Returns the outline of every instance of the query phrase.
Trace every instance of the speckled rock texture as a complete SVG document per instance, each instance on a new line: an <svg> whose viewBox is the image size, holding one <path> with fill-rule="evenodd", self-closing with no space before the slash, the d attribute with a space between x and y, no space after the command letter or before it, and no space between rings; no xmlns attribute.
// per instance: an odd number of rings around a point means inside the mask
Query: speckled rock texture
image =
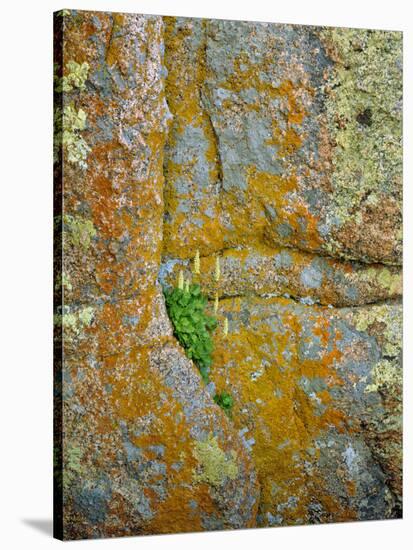
<svg viewBox="0 0 413 550"><path fill-rule="evenodd" d="M55 14L55 317L55 535L63 540L393 518L402 515L402 73L402 38L400 32L374 31L64 10ZM218 319L208 385L173 334L162 290L176 286L179 274L199 284L208 300L207 311ZM230 392L234 403L228 415L214 401L215 393ZM195 275L194 258L198 250L200 273Z"/></svg>

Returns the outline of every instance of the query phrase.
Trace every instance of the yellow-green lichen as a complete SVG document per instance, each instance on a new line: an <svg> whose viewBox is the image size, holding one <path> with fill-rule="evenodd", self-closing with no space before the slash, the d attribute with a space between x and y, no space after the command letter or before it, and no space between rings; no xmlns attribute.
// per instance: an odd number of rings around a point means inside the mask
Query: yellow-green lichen
<svg viewBox="0 0 413 550"><path fill-rule="evenodd" d="M402 276L400 273L396 274L391 273L390 269L383 268L379 273L377 279L381 286L389 290L390 294L401 294L402 290Z"/></svg>
<svg viewBox="0 0 413 550"><path fill-rule="evenodd" d="M63 288L69 291L73 290L72 289L72 285L70 281L70 277L66 273L62 273L62 284Z"/></svg>
<svg viewBox="0 0 413 550"><path fill-rule="evenodd" d="M85 307L78 312L78 316L79 320L83 326L88 326L90 325L94 315L94 311L92 307Z"/></svg>
<svg viewBox="0 0 413 550"><path fill-rule="evenodd" d="M80 90L84 90L86 86L85 85L88 76L89 68L89 64L86 62L80 64L73 60L69 60L66 65L65 73L61 79L58 79L58 83L55 91L62 92L69 92L76 88Z"/></svg>
<svg viewBox="0 0 413 550"><path fill-rule="evenodd" d="M76 446L69 446L64 455L63 482L64 489L68 489L72 482L74 481L75 477L82 474L82 467L81 463L83 452L81 448Z"/></svg>
<svg viewBox="0 0 413 550"><path fill-rule="evenodd" d="M369 267L362 272L358 272L357 276L361 282L372 284L377 284L387 292L388 296L401 295L402 293L402 274L400 271L396 271L383 266L376 266L372 267ZM345 278L352 279L352 273L348 273Z"/></svg>
<svg viewBox="0 0 413 550"><path fill-rule="evenodd" d="M365 393L377 392L385 388L389 390L396 389L400 389L402 385L402 372L399 365L386 360L383 360L375 366L372 372L372 383L365 388Z"/></svg>
<svg viewBox="0 0 413 550"><path fill-rule="evenodd" d="M205 441L196 441L194 448L193 453L199 464L200 470L194 471L193 479L199 482L204 482L216 487L221 486L227 479L234 480L238 474L238 467L236 461L237 455L234 449L227 454L220 448L216 436L215 438L211 433Z"/></svg>
<svg viewBox="0 0 413 550"><path fill-rule="evenodd" d="M64 272L62 273L57 275L55 281L55 286L54 284L55 291L59 291L62 288L66 290L71 291L73 287L70 281L70 277L65 273Z"/></svg>
<svg viewBox="0 0 413 550"><path fill-rule="evenodd" d="M336 205L335 216L339 221L344 222L352 215L353 209L359 207L361 200L369 200L369 204L378 204L380 193L393 193L401 188L402 172L402 114L401 110L402 90L401 65L402 61L402 35L398 32L332 28L321 31L321 37L330 56L335 62L334 68L330 74L327 87L327 115L331 133L336 143L333 156L333 173L332 180Z"/></svg>
<svg viewBox="0 0 413 550"><path fill-rule="evenodd" d="M87 164L86 161L90 148L80 134L80 132L86 128L86 122L87 118L86 114L82 109L76 110L72 103L64 108L62 116L62 122L61 143L67 153L69 162L79 165L83 169L87 168Z"/></svg>
<svg viewBox="0 0 413 550"><path fill-rule="evenodd" d="M86 250L90 246L92 238L96 236L96 230L91 220L86 219L79 217L66 214L63 217L63 223L64 245L71 244L76 247L82 246Z"/></svg>
<svg viewBox="0 0 413 550"><path fill-rule="evenodd" d="M364 332L368 330L369 326L373 324L376 320L376 316L374 310L361 310L358 313L355 324L356 329L361 332Z"/></svg>
<svg viewBox="0 0 413 550"><path fill-rule="evenodd" d="M355 312L355 326L358 331L372 333L382 341L382 345L383 355L389 359L393 358L397 359L401 353L402 343L402 321L401 308L385 305L373 306L367 309L361 309Z"/></svg>
<svg viewBox="0 0 413 550"><path fill-rule="evenodd" d="M76 335L79 335L82 329L91 325L94 315L94 309L89 306L83 307L82 309L75 311L70 310L69 306L66 306L62 314L54 314L54 324L58 326L63 326L63 328L68 330L72 332Z"/></svg>

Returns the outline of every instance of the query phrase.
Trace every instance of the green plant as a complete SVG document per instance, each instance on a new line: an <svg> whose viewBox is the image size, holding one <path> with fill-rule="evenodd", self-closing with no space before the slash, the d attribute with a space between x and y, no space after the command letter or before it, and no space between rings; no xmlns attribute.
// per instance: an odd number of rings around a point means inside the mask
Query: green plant
<svg viewBox="0 0 413 550"><path fill-rule="evenodd" d="M199 285L196 284L192 285L188 285L184 288L179 288L168 289L164 292L168 314L172 322L175 335L185 350L188 357L194 361L198 368L205 383L209 382L209 371L212 361L213 343L211 337L211 332L217 327L217 322L215 318L206 314L205 309L207 301L206 297L202 295L201 290Z"/></svg>
<svg viewBox="0 0 413 550"><path fill-rule="evenodd" d="M229 393L225 392L223 392L218 394L218 393L214 396L214 400L217 405L221 407L228 416L231 416L232 406L233 408L234 402L233 398Z"/></svg>

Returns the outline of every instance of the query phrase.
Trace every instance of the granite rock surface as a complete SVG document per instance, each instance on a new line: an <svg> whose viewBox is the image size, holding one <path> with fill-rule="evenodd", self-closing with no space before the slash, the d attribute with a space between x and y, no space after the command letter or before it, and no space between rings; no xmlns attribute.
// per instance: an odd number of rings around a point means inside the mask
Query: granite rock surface
<svg viewBox="0 0 413 550"><path fill-rule="evenodd" d="M55 15L56 40L62 44L55 58L55 153L56 233L55 344L64 361L57 360L55 430L62 435L56 450L56 493L63 511L57 530L64 539L87 538L390 518L400 517L402 509L401 415L402 263L401 33L64 10ZM174 337L161 289L175 286L180 272L199 283L209 300L208 311L217 316L210 384L204 385L198 370ZM215 392L231 392L235 403L229 416L213 400ZM194 276L194 256L199 251L200 273Z"/></svg>

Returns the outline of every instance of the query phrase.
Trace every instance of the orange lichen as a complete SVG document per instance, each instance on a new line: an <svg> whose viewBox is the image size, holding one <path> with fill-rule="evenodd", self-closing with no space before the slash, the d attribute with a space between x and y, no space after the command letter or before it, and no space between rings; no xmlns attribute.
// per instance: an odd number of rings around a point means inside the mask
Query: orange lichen
<svg viewBox="0 0 413 550"><path fill-rule="evenodd" d="M194 158L178 164L168 155L165 165L166 182L164 191L165 207L170 219L164 224L164 249L167 253L188 258L193 255L194 246L204 252L210 252L223 248L223 233L219 203L213 189L221 177L216 140L210 119L201 102L201 90L206 77L205 49L202 43L196 47L190 42L194 29L194 22L177 22L176 18L168 17L165 20L165 42L166 46L165 63L168 70L165 86L169 107L174 117L166 149L172 152L187 127L198 128L202 131L206 145L203 162L208 166L208 181L204 182L201 198L195 198L195 189L198 183L195 179L196 165L199 159ZM190 205L191 213L178 212L183 200ZM187 192L178 191L176 185L179 179L185 181ZM215 212L214 216L204 213L209 209ZM200 32L204 32L206 22L202 22Z"/></svg>
<svg viewBox="0 0 413 550"><path fill-rule="evenodd" d="M110 76L99 84L109 87L104 101L98 86L90 86L75 96L76 106L87 111L88 125L84 132L85 141L91 145L90 163L83 173L70 166L65 167L64 214L72 216L81 211L84 220L93 227L93 238L79 252L73 242L65 260L69 262L74 301L65 303L74 321L65 332L64 429L65 444L80 443L82 450L82 474L78 476L78 485L65 496L65 535L74 538L147 533L178 532L204 529L203 517L217 517L228 504L227 499L201 477L195 478L194 473L200 466L194 453L194 425L216 437L221 451L239 457L237 466L253 495L257 493L252 467L247 455L225 415L205 395L196 368L188 362L177 376L191 376L200 409L195 419L188 417L187 409L193 395L178 397L156 362L161 359L156 355L165 344L165 355L176 352L177 359L187 360L171 334L156 281L162 244L163 188L163 157L166 123L160 124L164 112L163 77L156 81L154 75L161 75L161 19L136 16L80 13L67 36L66 44L70 59L88 62L94 74L112 68L120 74L119 80ZM93 522L76 504L76 495L90 484L99 484L103 478L110 494ZM210 123L202 112L194 124L202 124L210 143L206 153L213 180L218 177L219 169L214 161L216 151ZM144 92L138 101L140 91L118 83L133 73ZM87 323L74 325L80 302L88 310ZM137 479L133 472L141 465L148 468L145 479ZM251 525L255 522L256 503L246 514ZM120 129L133 128L133 140L124 138ZM145 63L137 60L138 47L147 54ZM136 150L143 148L146 162L139 162ZM95 41L79 39L93 34L101 47L97 48ZM137 510L139 499L136 492L143 498L143 510ZM128 41L134 39L134 59Z"/></svg>
<svg viewBox="0 0 413 550"><path fill-rule="evenodd" d="M262 79L262 74L271 74L270 66L273 61L273 53L269 51L263 57L260 63L252 63L246 53L242 53L233 60L234 70L226 81L219 83L222 87L238 94L244 90L255 89L260 95L255 102L243 105L245 111L254 110L259 111L263 109L269 110L270 102L275 99L281 99L285 105L285 115L286 128L281 129L277 120L273 118L272 122L273 136L266 140L266 144L278 146L277 157L284 158L292 154L301 146L302 138L297 130L293 125L297 126L302 124L307 112L299 96L304 90L312 94L312 89L302 83L296 88L290 79L284 80L278 87L272 82ZM223 103L224 109L231 109L234 105L232 100L226 99Z"/></svg>
<svg viewBox="0 0 413 550"><path fill-rule="evenodd" d="M112 17L113 19L112 28L109 37L106 52L106 56L105 60L108 66L112 66L116 64L118 60L122 57L119 47L122 49L123 43L124 43L123 39L122 34L118 37L115 37L124 24L124 15L120 13L113 13ZM148 22L148 32L149 30L150 22ZM117 45L118 41L120 46Z"/></svg>
<svg viewBox="0 0 413 550"><path fill-rule="evenodd" d="M232 60L233 70L225 80L219 82L219 86L236 94L236 98L223 100L224 111L238 113L241 104L243 110L266 110L271 118L272 134L266 141L266 145L275 147L274 157L286 165L282 176L260 172L254 164L244 166L248 188L245 192L238 189L230 190L217 196L215 186L226 175L221 173L216 137L208 114L202 105L201 92L208 75L208 68L205 57L205 21L197 31L201 35L196 47L191 43L196 23L178 21L174 18L167 18L165 35L167 68L166 93L174 121L167 148L173 151L186 128L190 126L202 129L208 150L205 156L210 168L208 181L198 182L195 176L196 159L178 164L168 157L165 167L166 182L165 191L165 208L168 216L164 225L164 254L187 258L191 256L194 248L199 248L204 256L225 247L266 241L271 244L286 242L291 246L312 250L320 250L320 236L318 232L318 220L308 209L295 192L299 190L297 177L291 167L294 153L301 147L304 135L300 129L307 114L304 97L314 95L314 90L303 80L295 84L287 78L278 85L262 78L262 74L271 74L270 67L275 52L270 48L258 63L253 63L245 52ZM273 222L268 221L266 210L268 206L274 208L279 219L276 224L286 223L293 233L288 239L278 236ZM252 88L258 92L256 101L246 103L239 97L241 92ZM276 99L282 103L282 122L276 117L272 103ZM185 181L185 192L177 189L177 181ZM204 214L208 209L215 213L211 216ZM302 226L305 219L305 230Z"/></svg>
<svg viewBox="0 0 413 550"><path fill-rule="evenodd" d="M117 355L102 358L101 368L94 370L82 362L83 379L77 388L79 404L89 411L89 418L93 423L93 432L104 440L115 437L118 442L117 446L107 446L105 454L85 451L87 456L92 457L93 468L105 468L112 462L113 476L118 470L116 466L124 445L119 435L119 425L128 426L127 439L139 454L140 460L149 465L153 460L164 465L164 470L150 473L150 480L142 488L154 515L138 528L144 533L170 533L203 530L202 518L217 515L217 502L208 483L194 480L194 472L199 466L194 449L194 439L191 434L192 424L187 421L182 404L176 399L173 389L168 387L157 368L152 366L150 358L153 348L153 343L147 346L139 346ZM211 432L217 429L217 421L221 429L225 429L228 437L219 442L226 453L235 448L241 457L246 454L238 442L234 440L232 431L224 415L220 415L211 403L212 410L205 410L204 425ZM117 490L114 486L110 504L111 512L117 518L128 517L128 527L132 531L136 520L129 518L131 502L123 497L122 482ZM154 488L161 482L164 487L163 497ZM74 378L79 367L78 362L70 369ZM164 344L178 346L170 336ZM255 524L254 514L251 514L250 527ZM162 449L161 455L157 455L157 447ZM112 525L113 533L120 532ZM86 440L83 444L85 449L89 446ZM118 474L124 475L121 469Z"/></svg>
<svg viewBox="0 0 413 550"><path fill-rule="evenodd" d="M250 312L261 303L263 307L276 306L282 330L276 331L266 323L267 314L251 315L249 327L235 325L224 339L218 331L214 336L215 349L211 376L217 387L217 391L226 391L229 387L234 397L233 422L238 429L249 427L248 437L253 437L255 441L252 451L261 486L260 514L272 513L292 496L296 496L297 502L291 509L283 512L284 523L292 524L306 517L311 499L319 497L316 440L324 430L334 428L341 432L347 426L343 412L335 407L328 389L342 383L334 367L342 355L335 345L331 351L325 351L326 342L331 338L329 321L320 308L313 314L314 332L321 338L323 350L319 358L299 360L297 347L302 335L302 327L299 314L288 308L288 299L269 299L262 301L250 299L248 307ZM303 377L310 378L323 378L328 388L309 397L299 383ZM235 315L236 320L243 299L221 300L219 318ZM327 512L337 512L337 518L346 517L349 512L331 498ZM313 475L303 466L305 462L314 464ZM336 330L334 341L341 336Z"/></svg>

